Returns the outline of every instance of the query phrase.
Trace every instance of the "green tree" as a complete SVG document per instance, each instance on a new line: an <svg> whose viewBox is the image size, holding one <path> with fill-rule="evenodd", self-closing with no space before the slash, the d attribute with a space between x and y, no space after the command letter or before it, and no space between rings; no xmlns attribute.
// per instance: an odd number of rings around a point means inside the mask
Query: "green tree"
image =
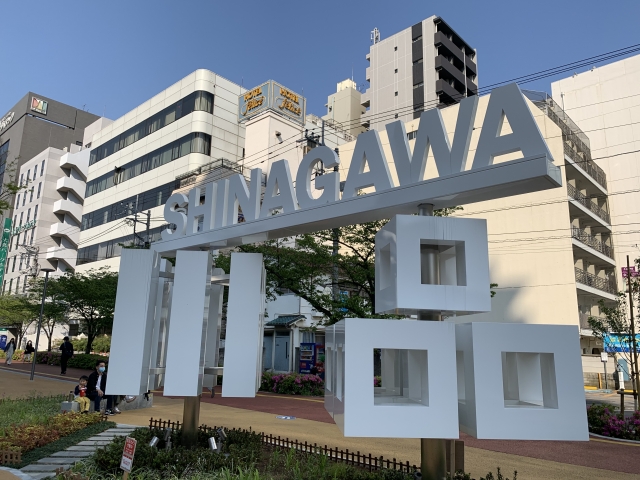
<svg viewBox="0 0 640 480"><path fill-rule="evenodd" d="M61 299L59 280L56 278L50 278L48 282L41 327L48 340L48 351L52 351L52 341L55 327L66 323L66 316L67 306ZM29 306L32 312L33 318L39 319L42 299L42 293L44 286L44 277L38 277L31 280L29 291L26 298Z"/></svg>
<svg viewBox="0 0 640 480"><path fill-rule="evenodd" d="M237 251L263 254L266 273L267 297L273 299L277 293L290 292L304 299L317 311L325 317L325 323L329 325L348 317L369 318L389 318L389 315L375 314L375 235L388 221L381 220L270 241L259 244L245 245L238 247ZM216 266L228 271L230 267L230 251L216 257ZM463 208L454 207L449 209L437 210L433 213L437 216L447 216ZM497 284L492 284L490 288L497 287ZM334 250L334 241L338 248ZM337 282L333 279L337 276Z"/></svg>
<svg viewBox="0 0 640 480"><path fill-rule="evenodd" d="M27 331L34 321L36 317L34 317L28 301L24 297L16 295L5 294L0 296L0 325L15 331L17 339L17 346L20 346Z"/></svg>
<svg viewBox="0 0 640 480"><path fill-rule="evenodd" d="M634 353L633 332L638 336L640 332L640 282L637 277L632 277L630 282L633 301L637 309L632 322L629 313L628 292L619 292L615 304L607 304L602 299L599 303L600 312L605 316L601 317L589 317L588 322L594 336L602 341L604 349L609 352L616 350L611 334L616 335L622 350L616 354L624 359L630 367L630 375L635 398L637 403L638 387L638 360L637 349L640 345L636 341L636 349ZM635 264L640 268L640 259L636 259Z"/></svg>
<svg viewBox="0 0 640 480"><path fill-rule="evenodd" d="M56 279L55 288L56 301L65 305L70 318L77 318L80 323L80 331L88 336L85 353L90 353L94 339L98 335L112 328L118 277L118 273L110 272L107 267L99 269L92 269L82 274L70 272Z"/></svg>

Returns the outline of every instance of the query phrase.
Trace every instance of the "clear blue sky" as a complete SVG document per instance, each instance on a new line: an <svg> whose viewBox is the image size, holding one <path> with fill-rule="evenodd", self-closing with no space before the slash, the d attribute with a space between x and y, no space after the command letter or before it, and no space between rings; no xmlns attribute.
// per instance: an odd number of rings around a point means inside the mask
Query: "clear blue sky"
<svg viewBox="0 0 640 480"><path fill-rule="evenodd" d="M352 75L358 84L363 84L371 29L379 27L382 39L434 14L442 17L478 51L479 87L628 46L640 42L640 0L606 2L589 0L485 1L327 0L316 2L288 1L139 0L115 1L3 1L0 9L2 38L0 49L0 115L4 114L29 90L72 105L115 119L196 69L207 68L248 88L272 78L308 96L308 113L325 114L326 96L334 91L336 82ZM549 91L550 78L526 86Z"/></svg>

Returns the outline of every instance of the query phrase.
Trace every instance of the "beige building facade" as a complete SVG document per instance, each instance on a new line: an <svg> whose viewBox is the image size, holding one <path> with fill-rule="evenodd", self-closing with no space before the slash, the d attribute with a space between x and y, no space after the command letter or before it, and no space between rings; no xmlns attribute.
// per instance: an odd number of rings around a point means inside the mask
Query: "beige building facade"
<svg viewBox="0 0 640 480"><path fill-rule="evenodd" d="M552 83L552 96L590 137L593 160L606 172L610 206L611 224L614 229L613 241L615 258L619 268L625 266L628 255L632 265L640 255L640 181L640 54L632 57L584 72ZM624 281L618 268L618 290L624 290Z"/></svg>

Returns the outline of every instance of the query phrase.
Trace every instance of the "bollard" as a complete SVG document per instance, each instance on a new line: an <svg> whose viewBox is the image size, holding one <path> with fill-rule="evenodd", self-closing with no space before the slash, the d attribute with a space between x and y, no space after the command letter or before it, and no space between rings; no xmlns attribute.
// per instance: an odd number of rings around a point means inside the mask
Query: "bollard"
<svg viewBox="0 0 640 480"><path fill-rule="evenodd" d="M619 391L620 397L620 411L622 418L624 418L625 410L625 406L624 397L625 393L624 389L622 389Z"/></svg>

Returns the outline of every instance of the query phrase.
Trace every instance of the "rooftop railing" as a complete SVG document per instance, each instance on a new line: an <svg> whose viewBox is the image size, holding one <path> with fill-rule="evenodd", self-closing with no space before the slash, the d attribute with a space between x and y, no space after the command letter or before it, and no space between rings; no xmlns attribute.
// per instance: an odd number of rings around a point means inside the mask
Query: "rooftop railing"
<svg viewBox="0 0 640 480"><path fill-rule="evenodd" d="M561 129L563 138L565 145L564 152L594 179L599 184L606 189L606 175L602 169L592 160L590 149L590 142L587 136L553 99L547 93L528 90L522 90L522 93L534 103L539 108Z"/></svg>

